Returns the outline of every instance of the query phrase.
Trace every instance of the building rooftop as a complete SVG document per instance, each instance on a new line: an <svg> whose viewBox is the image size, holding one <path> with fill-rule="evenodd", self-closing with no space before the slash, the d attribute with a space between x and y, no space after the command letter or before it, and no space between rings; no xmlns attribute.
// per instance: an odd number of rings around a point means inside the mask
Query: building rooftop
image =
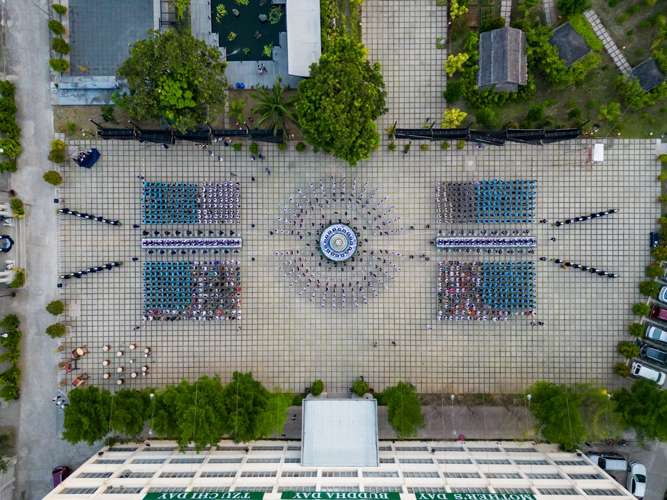
<svg viewBox="0 0 667 500"><path fill-rule="evenodd" d="M290 0L286 5L289 74L295 76L308 77L310 73L310 64L318 62L321 54L320 0Z"/></svg>
<svg viewBox="0 0 667 500"><path fill-rule="evenodd" d="M650 58L632 69L631 75L638 79L641 86L645 93L652 90L666 80L665 76L662 72L653 58Z"/></svg>
<svg viewBox="0 0 667 500"><path fill-rule="evenodd" d="M302 461L303 466L344 466L349 467L378 466L377 402L373 399L328 399L311 397L303 400Z"/></svg>
<svg viewBox="0 0 667 500"><path fill-rule="evenodd" d="M480 34L479 42L479 58L478 87L482 88L501 84L511 84L526 85L527 79L526 34L522 30L511 28L502 28Z"/></svg>
<svg viewBox="0 0 667 500"><path fill-rule="evenodd" d="M573 29L569 22L556 27L548 41L558 49L560 59L564 60L567 67L580 60L590 53L591 49L588 45L583 37Z"/></svg>

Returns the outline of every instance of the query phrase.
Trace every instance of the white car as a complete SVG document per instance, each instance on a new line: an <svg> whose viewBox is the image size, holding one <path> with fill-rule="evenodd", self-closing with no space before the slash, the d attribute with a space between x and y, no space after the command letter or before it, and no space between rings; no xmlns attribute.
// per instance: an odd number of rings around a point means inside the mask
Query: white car
<svg viewBox="0 0 667 500"><path fill-rule="evenodd" d="M664 303L667 303L667 286L663 286L660 290L658 297L658 301L659 300Z"/></svg>
<svg viewBox="0 0 667 500"><path fill-rule="evenodd" d="M662 386L665 382L667 375L660 371L633 361L631 368L631 374L637 377L643 378L649 380L655 381L658 386Z"/></svg>
<svg viewBox="0 0 667 500"><path fill-rule="evenodd" d="M650 326L646 331L645 336L648 338L658 342L667 343L667 332L658 328L654 326Z"/></svg>
<svg viewBox="0 0 667 500"><path fill-rule="evenodd" d="M646 469L644 465L637 462L630 462L628 467L627 488L636 498L641 499L644 497L646 488Z"/></svg>

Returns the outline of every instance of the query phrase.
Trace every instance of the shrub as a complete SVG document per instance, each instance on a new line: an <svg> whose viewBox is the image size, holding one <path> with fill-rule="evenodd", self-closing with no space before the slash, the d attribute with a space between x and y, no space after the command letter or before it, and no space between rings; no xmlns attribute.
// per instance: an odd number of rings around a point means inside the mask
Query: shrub
<svg viewBox="0 0 667 500"><path fill-rule="evenodd" d="M636 357L640 354L640 349L638 345L633 342L627 341L621 341L618 345L618 350L619 354L623 355L627 359L632 359Z"/></svg>
<svg viewBox="0 0 667 500"><path fill-rule="evenodd" d="M409 141L409 143L404 146L404 152L406 155L409 151L411 147L411 142L413 141Z"/></svg>
<svg viewBox="0 0 667 500"><path fill-rule="evenodd" d="M66 328L63 324L59 323L56 323L46 328L46 332L50 337L54 338L58 338L63 336L66 332Z"/></svg>
<svg viewBox="0 0 667 500"><path fill-rule="evenodd" d="M62 178L60 174L57 172L52 170L47 172L43 175L43 177L46 182L51 184L55 186L60 185L62 182Z"/></svg>
<svg viewBox="0 0 667 500"><path fill-rule="evenodd" d="M579 108L576 108L569 110L567 115L567 119L570 120L576 119L580 117L582 113L580 109Z"/></svg>
<svg viewBox="0 0 667 500"><path fill-rule="evenodd" d="M101 107L101 114L103 121L107 122L108 123L118 123L115 117L115 111L113 106L109 105L106 105Z"/></svg>
<svg viewBox="0 0 667 500"><path fill-rule="evenodd" d="M557 5L557 9L562 15L567 16L581 14L587 10L591 8L591 4L589 0L558 0Z"/></svg>
<svg viewBox="0 0 667 500"><path fill-rule="evenodd" d="M545 107L544 105L532 105L528 111L526 119L531 122L536 122L542 119L544 115Z"/></svg>
<svg viewBox="0 0 667 500"><path fill-rule="evenodd" d="M55 316L62 314L64 310L64 305L62 301L58 300L49 303L46 307L47 312Z"/></svg>
<svg viewBox="0 0 667 500"><path fill-rule="evenodd" d="M7 314L0 323L0 329L7 331L11 331L17 329L20 324L20 320L18 319L17 315L13 314Z"/></svg>
<svg viewBox="0 0 667 500"><path fill-rule="evenodd" d="M609 0L608 4L610 8L614 8L619 2L619 0Z"/></svg>
<svg viewBox="0 0 667 500"><path fill-rule="evenodd" d="M314 396L318 396L323 392L324 386L323 382L320 380L316 380L311 386L311 394Z"/></svg>
<svg viewBox="0 0 667 500"><path fill-rule="evenodd" d="M483 19L478 30L479 34L480 33L486 32L505 27L505 19L501 17L496 18L491 18Z"/></svg>
<svg viewBox="0 0 667 500"><path fill-rule="evenodd" d="M657 247L652 249L651 253L654 258L659 261L666 261L667 259L667 248L665 247Z"/></svg>
<svg viewBox="0 0 667 500"><path fill-rule="evenodd" d="M68 122L67 125L67 131L68 129L71 133L72 132L76 131L77 127L78 126L74 123Z"/></svg>
<svg viewBox="0 0 667 500"><path fill-rule="evenodd" d="M280 151L285 151L287 144L285 143L281 143L277 145L277 146Z"/></svg>
<svg viewBox="0 0 667 500"><path fill-rule="evenodd" d="M63 163L65 160L66 156L64 151L60 149L52 149L48 157L49 160L55 163Z"/></svg>
<svg viewBox="0 0 667 500"><path fill-rule="evenodd" d="M368 384L364 381L360 380L357 380L354 385L353 388L353 392L359 396L362 397L367 393L369 388Z"/></svg>
<svg viewBox="0 0 667 500"><path fill-rule="evenodd" d="M660 174L659 177L658 177L661 182L665 182L663 181L667 180L667 173L664 173L664 172Z"/></svg>
<svg viewBox="0 0 667 500"><path fill-rule="evenodd" d="M465 88L465 82L461 79L448 82L446 88L447 89L443 92L443 96L446 102L451 104L459 101L463 97Z"/></svg>
<svg viewBox="0 0 667 500"><path fill-rule="evenodd" d="M569 21L573 29L585 39L588 46L594 51L600 51L604 50L604 45L595 34L587 20L581 15L570 16Z"/></svg>
<svg viewBox="0 0 667 500"><path fill-rule="evenodd" d="M61 22L52 19L48 22L48 26L52 32L58 35L64 34L66 30Z"/></svg>
<svg viewBox="0 0 667 500"><path fill-rule="evenodd" d="M598 106L598 102L594 100L589 100L586 105L588 109L593 109L597 107Z"/></svg>
<svg viewBox="0 0 667 500"><path fill-rule="evenodd" d="M623 363L619 363L615 365L612 372L623 377L627 377L629 376L631 372L631 368L625 364Z"/></svg>
<svg viewBox="0 0 667 500"><path fill-rule="evenodd" d="M256 142L252 142L249 147L249 152L252 154L258 154L259 152L259 148L257 143Z"/></svg>
<svg viewBox="0 0 667 500"><path fill-rule="evenodd" d="M667 202L667 195L662 195L659 197L659 201L662 203L663 202Z"/></svg>
<svg viewBox="0 0 667 500"><path fill-rule="evenodd" d="M464 140L460 140L459 142L458 140L457 147L459 149L463 149L465 146L465 142Z"/></svg>
<svg viewBox="0 0 667 500"><path fill-rule="evenodd" d="M0 163L0 172L16 172L17 170L17 166L16 159L11 159L7 161Z"/></svg>
<svg viewBox="0 0 667 500"><path fill-rule="evenodd" d="M0 391L0 396L6 401L11 401L17 399L19 393L18 384L21 373L21 371L15 364L10 369L0 374L0 384L4 386Z"/></svg>
<svg viewBox="0 0 667 500"><path fill-rule="evenodd" d="M230 32L228 36L228 41L233 41L237 36L238 35L234 32Z"/></svg>
<svg viewBox="0 0 667 500"><path fill-rule="evenodd" d="M57 4L52 4L52 7L57 14L63 15L67 13L67 8L64 6Z"/></svg>
<svg viewBox="0 0 667 500"><path fill-rule="evenodd" d="M54 71L59 72L63 72L68 70L69 68L69 63L67 60L63 59L50 59L49 62L50 66Z"/></svg>
<svg viewBox="0 0 667 500"><path fill-rule="evenodd" d="M640 9L640 5L635 4L633 5L632 5L626 10L627 14L631 16L637 13Z"/></svg>
<svg viewBox="0 0 667 500"><path fill-rule="evenodd" d="M650 306L644 303L637 303L633 305L632 311L635 315L642 316L647 316L650 312Z"/></svg>
<svg viewBox="0 0 667 500"><path fill-rule="evenodd" d="M634 323L629 326L629 334L635 337L639 337L643 336L646 329L645 325L643 325L639 323Z"/></svg>
<svg viewBox="0 0 667 500"><path fill-rule="evenodd" d="M421 144L420 147L421 150L425 151L429 149L429 145L427 144Z"/></svg>
<svg viewBox="0 0 667 500"><path fill-rule="evenodd" d="M21 154L22 150L21 146L19 141L12 139L2 138L0 141L0 146L3 150L2 155L10 159L14 159Z"/></svg>
<svg viewBox="0 0 667 500"><path fill-rule="evenodd" d="M663 225L667 224L667 217L663 216L658 219L658 223L662 225Z"/></svg>
<svg viewBox="0 0 667 500"><path fill-rule="evenodd" d="M663 276L664 272L664 270L661 266L657 265L650 265L646 267L646 275L649 277L659 277Z"/></svg>
<svg viewBox="0 0 667 500"><path fill-rule="evenodd" d="M20 288L25 285L26 274L24 270L22 269L17 269L16 274L13 280L8 286L15 289Z"/></svg>
<svg viewBox="0 0 667 500"><path fill-rule="evenodd" d="M444 150L446 150L450 148L451 147L449 142L448 141L445 141L441 144L441 148Z"/></svg>
<svg viewBox="0 0 667 500"><path fill-rule="evenodd" d="M304 152L306 148L305 144L301 141L297 143L296 147L296 151L299 152Z"/></svg>
<svg viewBox="0 0 667 500"><path fill-rule="evenodd" d="M394 151L396 150L396 146L394 141L393 140L389 142L388 149L390 151Z"/></svg>
<svg viewBox="0 0 667 500"><path fill-rule="evenodd" d="M448 76L452 76L456 72L462 69L464 65L469 58L468 54L463 52L456 55L449 55L445 64L445 70Z"/></svg>
<svg viewBox="0 0 667 500"><path fill-rule="evenodd" d="M62 54L66 55L70 53L70 46L63 38L59 37L54 37L52 40L52 50Z"/></svg>
<svg viewBox="0 0 667 500"><path fill-rule="evenodd" d="M623 14L617 18L617 22L620 24L622 24L628 21L630 16L630 15L626 13L624 14Z"/></svg>
<svg viewBox="0 0 667 500"><path fill-rule="evenodd" d="M10 206L14 214L14 217L19 218L23 218L25 215L25 211L24 202L19 198L13 198L9 200Z"/></svg>
<svg viewBox="0 0 667 500"><path fill-rule="evenodd" d="M444 116L445 118L441 120L441 128L456 128L468 114L458 109L455 108L445 109Z"/></svg>
<svg viewBox="0 0 667 500"><path fill-rule="evenodd" d="M233 147L234 151L239 152L242 150L242 145L238 143L234 143L233 145L232 143L232 149Z"/></svg>
<svg viewBox="0 0 667 500"><path fill-rule="evenodd" d="M480 124L485 126L490 125L493 121L495 117L495 112L491 108L485 107L477 112L475 115L476 121Z"/></svg>
<svg viewBox="0 0 667 500"><path fill-rule="evenodd" d="M653 297L657 296L659 292L661 287L657 282L653 281L646 281L639 284L639 289L642 294L648 297Z"/></svg>

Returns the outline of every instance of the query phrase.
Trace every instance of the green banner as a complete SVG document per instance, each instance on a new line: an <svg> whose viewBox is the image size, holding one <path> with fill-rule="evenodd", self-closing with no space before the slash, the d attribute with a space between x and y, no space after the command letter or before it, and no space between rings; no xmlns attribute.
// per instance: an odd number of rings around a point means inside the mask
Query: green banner
<svg viewBox="0 0 667 500"><path fill-rule="evenodd" d="M521 493L511 494L483 493L428 493L420 492L415 494L417 500L535 500L535 496L531 494L525 494Z"/></svg>
<svg viewBox="0 0 667 500"><path fill-rule="evenodd" d="M145 495L143 500L185 500L192 499L196 500L227 499L258 500L263 500L264 492L253 492L235 491L233 492L159 492L148 493Z"/></svg>
<svg viewBox="0 0 667 500"><path fill-rule="evenodd" d="M380 493L362 492L318 492L314 491L306 492L300 492L286 491L281 494L281 499L290 500L377 500L400 500L400 494L395 492Z"/></svg>

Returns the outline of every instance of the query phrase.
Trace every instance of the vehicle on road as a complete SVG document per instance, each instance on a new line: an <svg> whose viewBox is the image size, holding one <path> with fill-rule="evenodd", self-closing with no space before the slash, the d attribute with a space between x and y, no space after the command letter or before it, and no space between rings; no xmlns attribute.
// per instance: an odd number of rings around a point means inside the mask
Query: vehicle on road
<svg viewBox="0 0 667 500"><path fill-rule="evenodd" d="M645 358L657 363L664 365L667 365L667 352L654 348L649 345L645 344L640 344L640 355Z"/></svg>
<svg viewBox="0 0 667 500"><path fill-rule="evenodd" d="M637 499L643 499L646 489L646 469L644 465L637 462L632 462L628 465L627 488Z"/></svg>
<svg viewBox="0 0 667 500"><path fill-rule="evenodd" d="M661 329L654 326L651 326L646 330L645 337L655 341L660 342L667 344L667 332Z"/></svg>
<svg viewBox="0 0 667 500"><path fill-rule="evenodd" d="M621 454L614 453L589 452L587 455L590 460L601 468L606 471L623 471L627 470L628 465L626 460Z"/></svg>
<svg viewBox="0 0 667 500"><path fill-rule="evenodd" d="M634 361L631 368L631 374L637 377L643 378L649 380L655 381L659 386L663 385L667 376L666 374L660 371L641 364Z"/></svg>

